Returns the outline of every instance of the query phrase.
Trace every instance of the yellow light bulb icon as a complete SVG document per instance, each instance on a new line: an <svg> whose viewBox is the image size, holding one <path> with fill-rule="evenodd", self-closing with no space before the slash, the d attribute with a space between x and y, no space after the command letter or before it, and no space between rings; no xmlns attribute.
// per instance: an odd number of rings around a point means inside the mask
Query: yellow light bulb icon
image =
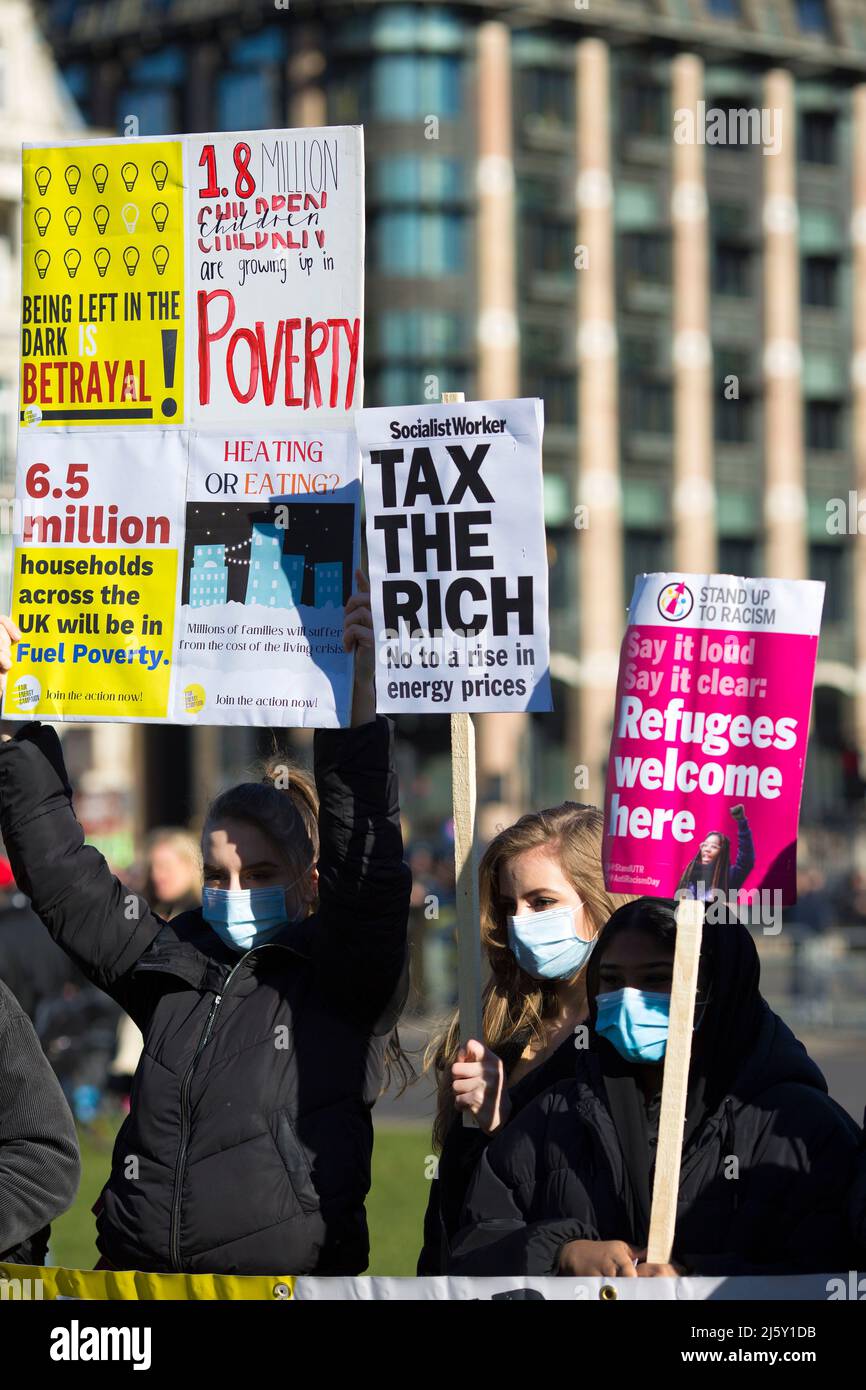
<svg viewBox="0 0 866 1390"><path fill-rule="evenodd" d="M69 165L63 173L70 192L74 197L81 178L81 172L79 167L75 165Z"/></svg>
<svg viewBox="0 0 866 1390"><path fill-rule="evenodd" d="M127 191L132 191L135 185L138 175L138 166L133 163L128 161L121 168L121 176Z"/></svg>
<svg viewBox="0 0 866 1390"><path fill-rule="evenodd" d="M129 202L121 208L121 215L125 228L130 235L135 232L139 217L139 207Z"/></svg>
<svg viewBox="0 0 866 1390"><path fill-rule="evenodd" d="M169 257L169 251L167 247L163 245L158 245L153 249L152 258L157 271L158 275L162 276L164 274Z"/></svg>
<svg viewBox="0 0 866 1390"><path fill-rule="evenodd" d="M101 194L104 190L108 177L108 169L105 164L99 163L92 169L92 175L97 191Z"/></svg>
<svg viewBox="0 0 866 1390"><path fill-rule="evenodd" d="M168 177L168 167L166 163L160 160L155 162L151 167L151 173L157 188L160 192L165 185Z"/></svg>
<svg viewBox="0 0 866 1390"><path fill-rule="evenodd" d="M162 233L166 224L169 214L169 208L164 202L159 202L152 207L151 214L159 233Z"/></svg>
<svg viewBox="0 0 866 1390"><path fill-rule="evenodd" d="M34 212L34 219L39 237L44 237L51 220L51 213L47 208L41 207Z"/></svg>
<svg viewBox="0 0 866 1390"><path fill-rule="evenodd" d="M64 263L70 278L74 278L80 265L81 259L81 253L76 249L70 249L64 255Z"/></svg>
<svg viewBox="0 0 866 1390"><path fill-rule="evenodd" d="M40 279L44 279L51 262L50 254L46 250L41 250L36 253L34 259L38 275Z"/></svg>
<svg viewBox="0 0 866 1390"><path fill-rule="evenodd" d="M74 236L77 232L81 219L81 212L79 208L75 206L69 206L64 213L64 219L68 228L70 235Z"/></svg>
<svg viewBox="0 0 866 1390"><path fill-rule="evenodd" d="M42 165L35 173L35 180L40 196L44 197L50 184L52 175L50 169Z"/></svg>
<svg viewBox="0 0 866 1390"><path fill-rule="evenodd" d="M110 253L106 247L100 247L94 253L93 259L98 273L102 279L105 275L110 263Z"/></svg>
<svg viewBox="0 0 866 1390"><path fill-rule="evenodd" d="M93 212L93 217L99 234L103 236L110 218L110 213L108 207L104 205L98 205Z"/></svg>
<svg viewBox="0 0 866 1390"><path fill-rule="evenodd" d="M122 258L130 276L134 275L136 269L140 258L140 254L137 248L130 246L124 249Z"/></svg>

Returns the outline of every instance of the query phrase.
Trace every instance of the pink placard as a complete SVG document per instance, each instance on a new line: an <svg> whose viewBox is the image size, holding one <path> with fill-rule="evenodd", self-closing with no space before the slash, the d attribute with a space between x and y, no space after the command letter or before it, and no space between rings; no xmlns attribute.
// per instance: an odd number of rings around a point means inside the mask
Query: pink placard
<svg viewBox="0 0 866 1390"><path fill-rule="evenodd" d="M772 893L777 906L796 902L796 843L823 592L822 583L714 575L652 574L637 577L621 652L605 802L604 871L609 891L744 903Z"/></svg>

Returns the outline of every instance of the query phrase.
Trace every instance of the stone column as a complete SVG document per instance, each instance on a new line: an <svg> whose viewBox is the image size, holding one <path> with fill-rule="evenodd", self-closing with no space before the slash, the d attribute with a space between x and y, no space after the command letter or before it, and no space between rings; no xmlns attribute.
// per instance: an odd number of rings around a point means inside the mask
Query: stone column
<svg viewBox="0 0 866 1390"><path fill-rule="evenodd" d="M673 340L672 349L674 382L673 537L674 566L681 571L702 573L716 569L715 488L713 478L713 400L708 223L704 147L696 141L681 144L673 142L671 215L673 234ZM695 111L703 95L703 62L695 54L683 53L672 64L672 109Z"/></svg>
<svg viewBox="0 0 866 1390"><path fill-rule="evenodd" d="M478 319L478 399L508 399L520 395L519 344L516 291L516 206L514 182L512 128L512 80L509 27L497 20L479 26L477 56L477 113L478 143L476 167ZM528 717L522 714L499 713L479 716L476 721L479 792L479 831L483 840L527 809Z"/></svg>
<svg viewBox="0 0 866 1390"><path fill-rule="evenodd" d="M764 104L777 114L774 121L781 121L780 152L761 156L764 176L764 202L763 206L765 330L764 357L765 411L764 449L765 459L765 572L770 577L801 578L808 577L808 550L803 427L802 358L800 339L800 295L796 147L796 119L793 77L788 71L777 69L766 74Z"/></svg>
<svg viewBox="0 0 866 1390"><path fill-rule="evenodd" d="M588 525L578 533L579 685L576 694L576 735L568 751L574 765L588 768L589 783L576 794L577 799L601 804L603 797L602 769L607 753L613 716L619 645L624 630L627 599L623 591L623 547L619 459L618 378L613 208L610 148L609 50L603 40L592 38L580 41L576 48L577 242L585 251L585 267L577 271L578 445L578 501L588 509Z"/></svg>
<svg viewBox="0 0 866 1390"><path fill-rule="evenodd" d="M866 84L861 84L853 92L853 143L852 258L853 292L852 436L855 497L863 509L862 519L858 511L853 520L856 531L852 543L853 560L854 650L855 680L854 705L855 733L863 771L866 760ZM849 515L849 530L853 522Z"/></svg>

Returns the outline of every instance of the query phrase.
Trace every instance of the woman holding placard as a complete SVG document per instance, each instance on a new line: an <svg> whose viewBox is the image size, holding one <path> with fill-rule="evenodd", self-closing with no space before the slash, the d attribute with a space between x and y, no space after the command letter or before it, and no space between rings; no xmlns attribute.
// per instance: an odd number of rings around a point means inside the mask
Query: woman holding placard
<svg viewBox="0 0 866 1390"><path fill-rule="evenodd" d="M519 1110L552 1084L574 1073L575 1049L587 1044L586 966L602 926L616 907L630 899L606 891L601 867L602 813L594 807L568 802L556 808L527 814L496 836L486 850L479 867L482 943L491 969L483 1000L484 1040L471 1039L461 1048L457 1015L427 1054L439 1081L439 1101L432 1139L440 1157L425 1217L424 1246L418 1262L418 1274L444 1273L466 1193L486 1144ZM463 1128L463 1114L473 1114L477 1127Z"/></svg>
<svg viewBox="0 0 866 1390"><path fill-rule="evenodd" d="M352 728L315 731L315 781L285 765L221 794L210 808L203 830L203 906L165 922L114 877L100 854L86 843L74 813L59 740L51 727L31 723L0 745L0 828L17 882L53 936L91 980L122 1004L144 1035L144 1052L133 1082L130 1111L115 1144L111 1174L98 1204L98 1245L105 1268L240 1274L358 1274L368 1262L364 1199L370 1183L372 1112L407 987L406 944L410 878L403 856L391 724L375 715L372 627L367 584L359 574L361 589L347 602L343 643L356 653ZM8 671L15 624L1 620L0 671Z"/></svg>
<svg viewBox="0 0 866 1390"><path fill-rule="evenodd" d="M576 1073L525 1108L484 1153L468 1197L449 1269L456 1274L558 1274L578 1276L793 1274L848 1269L854 1253L845 1210L858 1152L859 1126L829 1097L821 1071L759 993L759 961L752 937L742 922L704 923L672 1266L649 1266L645 1261L676 934L674 903L644 897L614 913L588 966L587 991L593 1030L590 1049L577 1054Z"/></svg>

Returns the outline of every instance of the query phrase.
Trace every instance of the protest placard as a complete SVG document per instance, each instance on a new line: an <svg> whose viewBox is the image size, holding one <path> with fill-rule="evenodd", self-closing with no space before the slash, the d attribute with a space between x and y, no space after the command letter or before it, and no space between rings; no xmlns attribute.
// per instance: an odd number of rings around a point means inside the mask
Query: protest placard
<svg viewBox="0 0 866 1390"><path fill-rule="evenodd" d="M824 584L817 582L710 575L649 574L637 577L621 652L605 803L604 867L609 890L622 893L682 894L705 901L745 902L757 894L772 893L778 907L795 901L797 832Z"/></svg>
<svg viewBox="0 0 866 1390"><path fill-rule="evenodd" d="M363 461L372 606L377 654L377 707L384 712L514 711L551 709L547 599L547 563L543 518L541 462L542 402L535 400L457 403L359 411L356 420Z"/></svg>
<svg viewBox="0 0 866 1390"><path fill-rule="evenodd" d="M343 614L358 560L360 482L357 449L349 431L325 431L281 437L157 430L144 432L44 431L21 435L17 492L25 500L14 554L12 612L24 634L6 690L4 711L20 717L68 719L136 718L208 723L330 726L349 722L352 664L342 645Z"/></svg>
<svg viewBox="0 0 866 1390"><path fill-rule="evenodd" d="M342 647L343 614L358 559L360 473L352 419L361 402L364 224L362 129L338 127L158 138L82 141L23 149L21 400L12 610L24 634L5 693L4 712L18 717L329 726L349 722L353 663Z"/></svg>
<svg viewBox="0 0 866 1390"><path fill-rule="evenodd" d="M113 141L23 148L22 269L21 422L25 427L69 425L155 425L182 421L184 400L184 277L185 243L182 144L179 140Z"/></svg>

